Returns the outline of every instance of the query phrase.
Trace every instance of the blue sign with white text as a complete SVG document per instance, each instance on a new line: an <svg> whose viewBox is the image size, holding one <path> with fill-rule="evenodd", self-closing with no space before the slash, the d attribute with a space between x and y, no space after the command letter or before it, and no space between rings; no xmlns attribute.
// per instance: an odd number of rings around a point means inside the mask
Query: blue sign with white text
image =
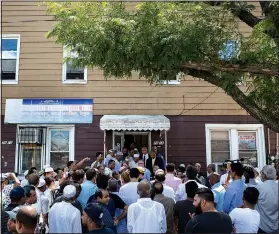
<svg viewBox="0 0 279 234"><path fill-rule="evenodd" d="M10 117L7 122L25 123L32 124L69 124L88 123L92 123L93 119L93 99L9 99L9 102L7 102L7 108L12 108L15 110L14 115ZM10 113L12 111L7 111Z"/></svg>

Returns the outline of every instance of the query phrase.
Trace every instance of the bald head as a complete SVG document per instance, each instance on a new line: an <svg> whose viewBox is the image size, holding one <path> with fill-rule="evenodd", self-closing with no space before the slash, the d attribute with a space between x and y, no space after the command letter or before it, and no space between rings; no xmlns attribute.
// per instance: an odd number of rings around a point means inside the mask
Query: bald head
<svg viewBox="0 0 279 234"><path fill-rule="evenodd" d="M34 233L35 227L36 229L38 219L38 215L36 209L30 206L25 206L20 209L19 210L16 216L16 228L18 233L30 233L30 232Z"/></svg>
<svg viewBox="0 0 279 234"><path fill-rule="evenodd" d="M211 174L209 176L209 180L210 184L214 185L215 184L220 182L220 175L216 173Z"/></svg>
<svg viewBox="0 0 279 234"><path fill-rule="evenodd" d="M151 193L151 187L150 183L145 180L144 180L140 182L137 187L138 193L141 199L142 198L150 197Z"/></svg>

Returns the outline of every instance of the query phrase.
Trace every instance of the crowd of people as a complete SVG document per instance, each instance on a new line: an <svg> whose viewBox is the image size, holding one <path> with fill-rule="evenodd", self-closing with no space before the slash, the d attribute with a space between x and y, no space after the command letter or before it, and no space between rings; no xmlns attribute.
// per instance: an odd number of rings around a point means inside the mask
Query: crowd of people
<svg viewBox="0 0 279 234"><path fill-rule="evenodd" d="M238 161L225 163L223 172L219 174L215 171L216 167L213 163L208 165L205 172L201 172L201 164L197 163L186 165L182 164L177 167L172 163L165 163L164 158L154 146L149 153L146 147L142 147L141 152L133 147L129 150L125 148L120 152L111 151L104 157L103 152L97 152L96 157L92 164L87 164L91 161L88 157L78 162L70 161L65 168L53 168L49 165L45 165L42 172L33 167L24 173L25 178L20 182L15 173L1 174L2 198L1 228L3 233L147 233L278 233L278 174L273 166L267 165L260 170L248 165L244 165Z"/></svg>

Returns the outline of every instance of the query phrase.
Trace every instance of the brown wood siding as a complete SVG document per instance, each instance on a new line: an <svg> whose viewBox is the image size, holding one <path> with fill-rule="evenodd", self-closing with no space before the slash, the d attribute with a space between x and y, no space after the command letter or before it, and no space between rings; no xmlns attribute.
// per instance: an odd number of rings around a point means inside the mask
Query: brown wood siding
<svg viewBox="0 0 279 234"><path fill-rule="evenodd" d="M13 172L15 168L15 161L16 143L16 129L17 129L16 125L10 124L11 125L4 124L4 117L2 114L1 119L1 171L4 172ZM12 141L12 144L2 144L6 141Z"/></svg>
<svg viewBox="0 0 279 234"><path fill-rule="evenodd" d="M151 86L144 80L139 80L135 73L131 80L119 80L111 79L105 82L102 70L96 69L88 72L88 83L83 85L71 84L63 84L62 79L62 46L54 43L54 41L45 39L46 33L54 23L51 16L46 15L45 6L38 6L37 2L26 2L4 1L2 9L2 34L20 34L21 38L20 52L19 85L3 85L1 109L4 114L6 99L10 98L94 98L94 112L96 115L111 114L147 114L184 115L246 115L245 110L241 109L232 99L221 90L208 83L191 77L187 77L178 85ZM240 29L245 35L251 31L247 25L240 24ZM136 3L129 3L129 8L133 8ZM260 15L258 6L255 10L256 14Z"/></svg>

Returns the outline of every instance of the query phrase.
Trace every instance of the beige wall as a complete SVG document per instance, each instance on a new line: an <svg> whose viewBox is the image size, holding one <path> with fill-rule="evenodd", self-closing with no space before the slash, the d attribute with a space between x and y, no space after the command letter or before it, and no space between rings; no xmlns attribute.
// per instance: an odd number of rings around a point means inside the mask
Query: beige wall
<svg viewBox="0 0 279 234"><path fill-rule="evenodd" d="M8 2L4 1L2 9L3 23L2 28L4 34L20 34L21 38L20 50L19 83L16 85L3 85L2 90L2 114L4 114L5 106L5 100L8 98L94 98L94 114L98 115L107 114L145 114L186 115L246 115L246 112L221 90L208 83L191 77L187 77L178 85L164 85L160 87L151 86L144 80L139 80L136 75L130 80L118 80L112 79L105 81L101 70L97 69L88 72L88 80L87 84L63 84L62 79L62 46L56 44L51 40L44 39L46 32L50 29L54 22L51 16L47 16L45 10L45 6L39 6L34 2ZM244 24L240 22L240 28L244 34L248 35L252 31ZM258 7L255 14L260 15Z"/></svg>

